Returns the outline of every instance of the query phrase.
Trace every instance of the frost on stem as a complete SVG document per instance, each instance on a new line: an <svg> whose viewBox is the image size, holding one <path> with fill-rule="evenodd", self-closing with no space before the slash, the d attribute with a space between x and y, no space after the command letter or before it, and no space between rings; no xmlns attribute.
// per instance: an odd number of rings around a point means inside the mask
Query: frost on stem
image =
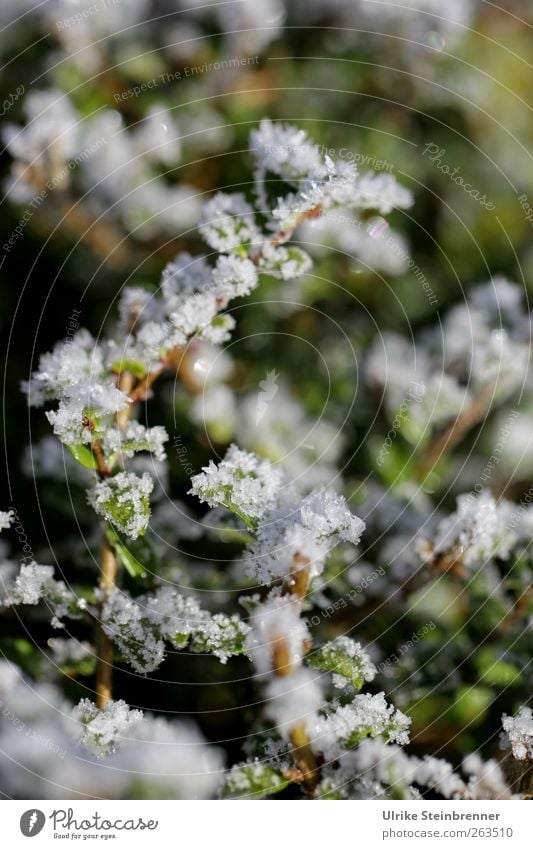
<svg viewBox="0 0 533 849"><path fill-rule="evenodd" d="M128 459L132 458L136 452L146 451L152 453L157 461L163 461L166 457L164 445L168 440L168 435L166 429L160 425L148 428L136 421L130 421L123 430L117 427L107 429L103 437L102 442L104 450L109 462L113 464L116 458L121 456Z"/></svg>
<svg viewBox="0 0 533 849"><path fill-rule="evenodd" d="M301 664L305 651L305 644L311 637L300 615L301 611L298 601L292 596L273 595L266 601L257 607L250 619L251 630L246 639L246 648L255 665L259 675L277 674L281 676L290 675L294 668Z"/></svg>
<svg viewBox="0 0 533 849"><path fill-rule="evenodd" d="M490 493L483 491L478 495L466 494L458 497L456 511L439 523L431 542L423 541L420 545L420 551L432 561L446 556L451 562L459 562L467 568L472 569L482 566L495 557L507 559L519 537L515 506L504 499L497 502Z"/></svg>
<svg viewBox="0 0 533 849"><path fill-rule="evenodd" d="M303 130L265 119L251 135L251 145L256 161L256 189L262 213L267 215L270 207L264 179L270 172L297 190L277 199L277 206L272 210L269 226L280 231L280 241L307 217L319 215L330 209L340 207L364 210L371 208L386 214L396 208L408 208L413 202L411 193L399 185L391 174L367 174L360 176L355 165L344 160L334 161L329 157L321 154L317 145L311 142Z"/></svg>
<svg viewBox="0 0 533 849"><path fill-rule="evenodd" d="M149 497L153 487L153 480L146 472L140 477L130 472L120 472L112 477L98 483L88 491L88 501L98 514L111 523L114 527L132 539L136 539L140 535L144 534L148 526L150 515Z"/></svg>
<svg viewBox="0 0 533 849"><path fill-rule="evenodd" d="M320 489L312 492L302 499L283 504L265 513L259 523L255 540L245 558L245 566L247 573L254 576L260 583L267 584L278 578L289 576L298 562L306 564L309 579L321 574L329 552L342 540L357 545L365 526L363 521L349 511L343 497L328 489Z"/></svg>

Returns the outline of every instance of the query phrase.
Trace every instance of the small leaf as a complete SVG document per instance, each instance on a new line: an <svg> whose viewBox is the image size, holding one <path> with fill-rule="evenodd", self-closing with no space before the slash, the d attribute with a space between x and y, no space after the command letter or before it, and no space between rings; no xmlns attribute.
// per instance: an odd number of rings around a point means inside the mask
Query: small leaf
<svg viewBox="0 0 533 849"><path fill-rule="evenodd" d="M124 359L113 363L112 368L113 372L119 374L125 371L130 372L135 378L143 378L147 372L146 367L141 362L127 359Z"/></svg>
<svg viewBox="0 0 533 849"><path fill-rule="evenodd" d="M357 692L361 689L365 681L371 681L375 676L376 670L367 653L360 644L347 637L339 637L320 648L310 653L306 662L313 668L325 670L330 672L344 680L347 685L349 681Z"/></svg>
<svg viewBox="0 0 533 849"><path fill-rule="evenodd" d="M280 792L291 784L291 779L287 779L277 770L257 762L258 763L244 763L233 767L229 773L221 794L223 799L260 799Z"/></svg>
<svg viewBox="0 0 533 849"><path fill-rule="evenodd" d="M109 540L119 560L132 578L146 578L149 573L154 573L156 566L154 553L150 545L143 537L129 543L128 547L122 543L116 532L112 527L108 526L106 533Z"/></svg>
<svg viewBox="0 0 533 849"><path fill-rule="evenodd" d="M91 450L85 445L79 444L77 445L66 445L69 451L76 461L86 468L93 469L97 469L98 465L96 460Z"/></svg>

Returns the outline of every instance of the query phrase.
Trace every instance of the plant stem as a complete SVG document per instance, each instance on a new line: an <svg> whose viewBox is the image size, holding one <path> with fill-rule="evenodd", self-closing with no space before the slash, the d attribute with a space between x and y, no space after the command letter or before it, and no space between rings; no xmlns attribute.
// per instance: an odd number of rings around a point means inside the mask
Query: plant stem
<svg viewBox="0 0 533 849"><path fill-rule="evenodd" d="M113 651L113 643L104 631L100 620L96 625L95 638L97 658L96 675L96 696L97 706L101 711L112 697ZM102 544L101 559L100 588L102 595L100 610L102 610L103 605L116 586L117 564L115 555L106 533L104 529ZM125 393L129 393L133 386L133 375L126 371L121 373L118 383L118 388ZM116 414L117 425L122 430L127 426L132 405L130 405ZM98 449L95 453L97 457L100 474L109 474L110 470L106 467L99 443L95 443ZM93 442L93 451L96 446Z"/></svg>
<svg viewBox="0 0 533 849"><path fill-rule="evenodd" d="M434 467L442 458L446 454L460 442L472 427L479 423L488 412L494 389L492 385L480 392L469 407L447 426L443 433L438 436L431 444L423 457L418 469L418 479L423 480L432 472Z"/></svg>
<svg viewBox="0 0 533 849"><path fill-rule="evenodd" d="M101 711L112 697L113 647L113 643L104 632L100 620L95 627L95 638L97 659L96 674L96 698L97 706ZM104 531L101 556L100 588L105 599L115 587L117 566L116 559L106 535Z"/></svg>

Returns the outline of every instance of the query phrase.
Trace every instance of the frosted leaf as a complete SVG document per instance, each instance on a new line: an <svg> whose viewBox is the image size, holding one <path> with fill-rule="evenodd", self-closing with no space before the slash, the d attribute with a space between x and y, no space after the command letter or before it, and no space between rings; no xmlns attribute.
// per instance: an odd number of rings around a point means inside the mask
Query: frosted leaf
<svg viewBox="0 0 533 849"><path fill-rule="evenodd" d="M256 268L253 262L245 258L233 255L222 255L218 259L215 267L213 271L213 280L217 291L223 293L229 298L244 296L249 294L258 285L258 277Z"/></svg>
<svg viewBox="0 0 533 849"><path fill-rule="evenodd" d="M245 201L244 195L237 193L231 195L219 192L205 204L199 224L200 233L210 247L222 253L230 253L234 251L248 253L251 245L259 243L259 232L255 224L253 208Z"/></svg>
<svg viewBox="0 0 533 849"><path fill-rule="evenodd" d="M264 515L257 529L256 538L245 558L245 570L266 585L276 578L289 576L296 564L305 565L311 579L321 573L330 550L342 540L357 544L364 529L364 522L350 512L345 505L345 500L331 490L321 489L312 492L301 500L271 510Z"/></svg>
<svg viewBox="0 0 533 849"><path fill-rule="evenodd" d="M242 653L244 646L244 639L250 628L238 616L219 613L213 615L201 609L194 598L184 596L168 586L158 588L154 593L140 596L134 599L117 588L105 602L102 615L102 626L105 632L117 645L127 660L137 671L145 673L155 670L165 658L165 640L178 649L184 648L189 642L191 650L197 652L211 652L224 664L230 656Z"/></svg>
<svg viewBox="0 0 533 849"><path fill-rule="evenodd" d="M359 518L350 512L346 506L345 499L330 489L325 488L313 492L303 499L301 507L301 519L303 526L314 532L320 540L338 541L343 540L357 545L365 528L365 523Z"/></svg>
<svg viewBox="0 0 533 849"><path fill-rule="evenodd" d="M355 190L355 196L349 205L362 209L369 209L376 210L382 214L387 214L396 209L406 209L413 205L413 197L410 191L401 185L392 174L369 172L359 177Z"/></svg>
<svg viewBox="0 0 533 849"><path fill-rule="evenodd" d="M66 389L86 381L96 383L103 378L105 373L102 350L88 331L81 329L71 339L58 342L52 352L41 355L38 370L34 372L28 384L23 386L29 397L29 401L32 406L40 406L47 400L53 400L63 397Z"/></svg>
<svg viewBox="0 0 533 849"><path fill-rule="evenodd" d="M510 748L514 757L519 761L528 760L533 760L533 713L531 708L522 706L519 710L516 716L512 717L504 714L502 718L502 724L504 731L502 738L502 747L506 749Z"/></svg>
<svg viewBox="0 0 533 849"><path fill-rule="evenodd" d="M87 491L88 501L98 514L114 525L117 529L131 538L135 539L146 531L150 516L150 508L149 497L153 488L153 481L149 474L145 473L140 477L130 472L120 472L115 475L99 482Z"/></svg>
<svg viewBox="0 0 533 849"><path fill-rule="evenodd" d="M250 137L250 146L255 156L258 168L263 172L270 171L288 182L297 183L302 180L312 178L319 178L325 175L324 162L317 145L309 140L305 131L283 123L275 123L268 119L263 119L258 129L252 130Z"/></svg>
<svg viewBox="0 0 533 849"><path fill-rule="evenodd" d="M36 605L45 595L46 589L54 579L54 568L50 566L43 566L33 562L28 565L22 565L18 576L16 577L14 589L10 599L11 604L23 604Z"/></svg>
<svg viewBox="0 0 533 849"><path fill-rule="evenodd" d="M190 492L211 507L221 505L234 512L249 523L257 519L274 500L282 484L283 477L281 471L265 460L261 460L253 454L240 450L233 444L228 450L224 459L217 466L213 461L198 474L191 479L192 485Z"/></svg>
<svg viewBox="0 0 533 849"><path fill-rule="evenodd" d="M288 246L285 245L275 246L269 242L265 242L262 247L261 254L258 265L260 270L272 276L280 278L285 281L288 281L301 276L310 271L312 267L312 261L309 255L302 249L292 245Z"/></svg>
<svg viewBox="0 0 533 849"><path fill-rule="evenodd" d="M362 687L364 682L374 680L376 669L369 656L360 644L345 636L341 636L332 641L327 643L319 649L312 651L307 658L307 662L311 667L333 672L333 683L341 689L346 688L350 683L358 692Z"/></svg>
<svg viewBox="0 0 533 849"><path fill-rule="evenodd" d="M126 458L132 458L136 452L147 451L153 454L158 461L163 461L166 457L164 445L168 440L168 435L164 427L156 426L148 428L136 421L130 421L124 429L110 428L106 430L102 440L102 444L105 454L114 457L121 455Z"/></svg>
<svg viewBox="0 0 533 849"><path fill-rule="evenodd" d="M386 742L396 742L403 745L409 742L408 729L411 721L408 717L385 700L384 692L376 695L364 694L357 695L350 704L339 707L326 716L318 718L314 728L313 739L313 746L323 752L326 759L338 758L340 750L354 748L366 737L383 737Z"/></svg>
<svg viewBox="0 0 533 849"><path fill-rule="evenodd" d="M107 598L102 611L102 627L107 636L116 644L126 659L138 672L145 673L155 670L163 661L165 654L165 645L158 626L150 615L141 604L133 600L126 594L117 589Z"/></svg>
<svg viewBox="0 0 533 849"><path fill-rule="evenodd" d="M285 778L279 771L265 764L256 761L239 764L232 767L226 776L225 782L221 792L222 798L243 799L258 799L275 794L283 790L290 784L290 780Z"/></svg>
<svg viewBox="0 0 533 849"><path fill-rule="evenodd" d="M277 675L288 676L296 667L300 666L305 652L305 643L309 638L309 633L300 615L301 609L298 601L292 597L273 595L254 610L250 618L251 629L246 638L246 649L260 675L265 675L277 670Z"/></svg>
<svg viewBox="0 0 533 849"><path fill-rule="evenodd" d="M180 252L173 261L167 264L162 273L161 288L166 310L170 312L179 310L185 299L193 294L210 289L212 271L204 256L194 257L186 252Z"/></svg>
<svg viewBox="0 0 533 849"><path fill-rule="evenodd" d="M214 317L211 322L201 327L200 338L214 345L219 345L231 338L231 332L235 326L235 319L230 315L226 314L220 315Z"/></svg>
<svg viewBox="0 0 533 849"><path fill-rule="evenodd" d="M4 530L9 529L15 521L15 514L13 510L6 511L0 511L0 532Z"/></svg>
<svg viewBox="0 0 533 849"><path fill-rule="evenodd" d="M433 543L433 554L438 556L449 552L461 560L464 565L471 568L483 565L492 557L507 559L517 539L517 535L512 528L512 520L515 509L512 503L503 499L497 502L490 493L483 491L477 496L466 494L457 499L457 511L441 521L436 530Z"/></svg>
<svg viewBox="0 0 533 849"><path fill-rule="evenodd" d="M255 578L260 583L267 585L278 578L290 578L291 572L305 568L311 578L321 574L330 549L329 544L318 538L314 530L304 527L301 521L300 504L283 506L267 512L258 526L256 536L244 558L245 573Z"/></svg>
<svg viewBox="0 0 533 849"><path fill-rule="evenodd" d="M2 603L6 606L22 604L35 605L44 600L54 615L54 620L57 624L63 617L79 618L83 613L83 600L76 597L73 592L68 589L64 582L55 580L53 567L40 565L34 561L22 566L11 587L8 587L6 596Z"/></svg>
<svg viewBox="0 0 533 849"><path fill-rule="evenodd" d="M63 392L65 400L61 400L57 411L52 411L45 413L52 426L57 437L65 444L90 443L99 432L101 417L109 416L127 407L130 402L129 397L112 384L92 383L88 381L83 381L65 388Z"/></svg>
<svg viewBox="0 0 533 849"><path fill-rule="evenodd" d="M128 734L143 720L143 712L139 710L131 710L123 700L115 701L109 701L101 711L88 699L82 699L72 712L73 719L81 724L82 728L79 739L82 745L98 757L102 757L116 751L117 746L123 738L127 740Z"/></svg>
<svg viewBox="0 0 533 849"><path fill-rule="evenodd" d="M237 615L229 616L223 613L217 613L211 616L206 616L203 622L195 627L195 632L190 647L192 651L197 653L212 652L224 665L230 657L240 654L244 651L245 639L250 629Z"/></svg>

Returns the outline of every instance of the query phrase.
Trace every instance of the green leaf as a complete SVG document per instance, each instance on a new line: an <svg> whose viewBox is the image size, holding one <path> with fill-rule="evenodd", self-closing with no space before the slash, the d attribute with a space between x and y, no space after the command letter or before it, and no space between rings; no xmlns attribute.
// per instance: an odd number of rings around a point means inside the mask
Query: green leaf
<svg viewBox="0 0 533 849"><path fill-rule="evenodd" d="M86 468L93 469L98 469L98 464L92 452L88 446L81 444L76 445L66 445L69 451L76 461Z"/></svg>
<svg viewBox="0 0 533 849"><path fill-rule="evenodd" d="M475 660L481 682L490 686L493 685L504 686L516 684L523 680L523 676L522 671L516 665L501 657L501 651L487 646L480 649L475 656Z"/></svg>
<svg viewBox="0 0 533 849"><path fill-rule="evenodd" d="M307 659L307 664L313 668L328 671L349 681L357 692L361 689L365 681L374 679L376 671L366 651L357 643L347 637L340 637L311 652Z"/></svg>
<svg viewBox="0 0 533 849"><path fill-rule="evenodd" d="M157 564L153 550L149 543L145 539L141 537L134 541L131 541L127 547L120 539L114 528L108 526L106 530L107 537L113 548L119 561L124 567L132 578L146 578L149 573L153 574L156 570Z"/></svg>
<svg viewBox="0 0 533 849"><path fill-rule="evenodd" d="M137 378L143 378L147 372L145 367L141 362L128 359L124 359L113 363L112 368L113 372L120 373L126 371L131 373Z"/></svg>
<svg viewBox="0 0 533 849"><path fill-rule="evenodd" d="M260 799L280 792L291 784L291 780L286 778L277 770L257 762L258 763L244 763L233 767L229 773L221 793L223 799Z"/></svg>

